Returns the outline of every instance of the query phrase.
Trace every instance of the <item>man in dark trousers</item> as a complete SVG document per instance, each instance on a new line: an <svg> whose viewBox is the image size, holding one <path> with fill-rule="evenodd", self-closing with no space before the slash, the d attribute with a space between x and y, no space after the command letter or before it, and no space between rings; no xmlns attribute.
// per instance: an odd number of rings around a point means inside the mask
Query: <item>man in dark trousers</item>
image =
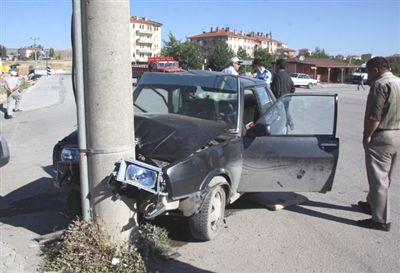
<svg viewBox="0 0 400 273"><path fill-rule="evenodd" d="M278 59L276 62L275 74L272 81L271 85L271 89L274 94L276 98L278 98L285 94L289 93L293 93L295 91L295 87L291 78L286 71L286 61L283 59Z"/></svg>
<svg viewBox="0 0 400 273"><path fill-rule="evenodd" d="M271 85L271 89L274 94L276 98L278 98L288 93L294 93L295 89L294 83L291 78L286 71L286 61L283 59L278 59L276 62L275 74L273 77ZM290 101L285 99L284 104L286 112L286 121L288 130L294 130L293 120L290 115L289 106Z"/></svg>
<svg viewBox="0 0 400 273"><path fill-rule="evenodd" d="M373 218L357 221L358 226L385 231L390 231L389 189L391 181L391 173L396 161L397 154L400 149L400 79L391 73L389 64L385 58L381 57L376 57L369 60L366 65L369 80L371 85L367 100L364 121L364 126L363 141L365 153L365 159L369 189L366 200L367 202L362 201L358 202L359 207L366 213L372 215Z"/></svg>

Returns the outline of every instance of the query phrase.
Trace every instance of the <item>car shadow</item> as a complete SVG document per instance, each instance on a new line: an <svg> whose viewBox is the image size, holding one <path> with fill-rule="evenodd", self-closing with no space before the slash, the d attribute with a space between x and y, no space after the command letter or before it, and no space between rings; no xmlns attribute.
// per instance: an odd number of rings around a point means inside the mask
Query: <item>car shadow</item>
<svg viewBox="0 0 400 273"><path fill-rule="evenodd" d="M353 225L357 226L357 222L354 220L334 215L327 213L314 210L311 208L320 208L329 209L337 211L346 211L353 212L362 213L357 204L352 204L348 206L345 206L327 203L322 202L318 202L307 199L306 201L300 204L289 206L284 209L292 212L301 213L309 216L316 217L323 219L337 222L345 224ZM225 216L229 217L235 214L235 212L248 209L267 209L271 211L275 211L270 209L254 201L252 194L244 194L241 198L231 205L227 206Z"/></svg>
<svg viewBox="0 0 400 273"><path fill-rule="evenodd" d="M7 224L16 227L22 227L37 234L42 235L66 228L71 219L66 208L65 198L63 192L57 189L53 185L53 179L48 177L42 177L23 186L11 192L4 196L0 196L0 223ZM42 169L53 176L53 166L46 166Z"/></svg>
<svg viewBox="0 0 400 273"><path fill-rule="evenodd" d="M183 273L214 273L214 271L210 271L198 268L186 263L173 259L162 259L164 260L159 260L150 266L150 272L177 273L175 272Z"/></svg>
<svg viewBox="0 0 400 273"><path fill-rule="evenodd" d="M335 210L347 211L354 212L361 212L359 208L353 204L349 206L345 206L319 202L309 200L302 204L286 208L286 210L293 212L300 213L306 215L340 223L357 226L357 222L354 220L322 212L314 210L307 207L323 208Z"/></svg>

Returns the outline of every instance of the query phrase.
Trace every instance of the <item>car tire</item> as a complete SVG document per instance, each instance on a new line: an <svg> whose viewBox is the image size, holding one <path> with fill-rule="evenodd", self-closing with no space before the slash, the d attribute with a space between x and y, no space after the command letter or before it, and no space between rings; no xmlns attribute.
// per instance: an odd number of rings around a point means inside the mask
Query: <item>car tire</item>
<svg viewBox="0 0 400 273"><path fill-rule="evenodd" d="M191 235L195 238L199 240L206 241L211 240L215 238L221 228L223 221L225 211L226 199L226 193L221 185L217 185L210 190L205 198L202 206L199 212L193 215L189 220L189 224Z"/></svg>
<svg viewBox="0 0 400 273"><path fill-rule="evenodd" d="M308 89L311 89L313 85L312 83L308 83L307 86Z"/></svg>

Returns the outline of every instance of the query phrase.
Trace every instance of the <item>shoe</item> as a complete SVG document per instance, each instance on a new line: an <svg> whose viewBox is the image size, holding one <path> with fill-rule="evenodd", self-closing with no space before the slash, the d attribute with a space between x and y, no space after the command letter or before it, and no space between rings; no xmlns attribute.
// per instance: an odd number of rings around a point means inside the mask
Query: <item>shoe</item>
<svg viewBox="0 0 400 273"><path fill-rule="evenodd" d="M14 109L13 112L22 112L22 110L20 109Z"/></svg>
<svg viewBox="0 0 400 273"><path fill-rule="evenodd" d="M361 220L357 221L357 225L361 227L372 229L374 229L384 231L390 231L391 223L382 223L376 222L371 219L364 219L366 220Z"/></svg>
<svg viewBox="0 0 400 273"><path fill-rule="evenodd" d="M372 211L369 204L368 203L363 201L359 201L358 204L359 207L364 213L372 215Z"/></svg>
<svg viewBox="0 0 400 273"><path fill-rule="evenodd" d="M11 119L14 117L11 115L6 114L5 117L5 119Z"/></svg>

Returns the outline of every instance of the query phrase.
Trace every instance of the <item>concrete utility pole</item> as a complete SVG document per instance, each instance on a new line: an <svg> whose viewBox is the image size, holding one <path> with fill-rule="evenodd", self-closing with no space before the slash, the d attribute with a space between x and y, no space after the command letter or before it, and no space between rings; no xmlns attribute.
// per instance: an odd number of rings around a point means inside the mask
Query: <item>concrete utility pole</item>
<svg viewBox="0 0 400 273"><path fill-rule="evenodd" d="M130 238L132 229L136 224L136 216L129 206L132 206L132 200L125 202L121 199L114 200L111 191L107 185L108 178L113 170L115 162L125 156L134 156L134 138L133 115L132 85L130 49L130 11L129 0L108 1L100 0L92 0L90 1L82 1L82 31L84 79L88 157L89 187L94 219L103 223L112 239L120 243Z"/></svg>

